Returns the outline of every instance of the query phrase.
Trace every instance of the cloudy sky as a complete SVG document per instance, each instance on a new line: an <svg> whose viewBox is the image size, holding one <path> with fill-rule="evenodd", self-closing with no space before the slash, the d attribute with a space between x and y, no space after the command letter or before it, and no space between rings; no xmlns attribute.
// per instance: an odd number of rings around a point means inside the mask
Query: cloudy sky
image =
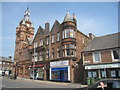
<svg viewBox="0 0 120 90"><path fill-rule="evenodd" d="M46 22L50 22L50 26L51 28L55 20L58 20L61 24L65 16L67 9L71 15L74 13L76 14L77 18L77 25L79 30L87 35L90 33L92 33L96 36L98 36L115 33L118 32L118 3L116 2L2 2L2 36L0 37L0 41L2 37L2 56L6 56L7 57L11 55L12 56L14 56L15 38L16 28L21 20L24 17L24 13L28 5L31 13L30 18L35 28L35 32L36 32L40 24L44 29L45 23Z"/></svg>

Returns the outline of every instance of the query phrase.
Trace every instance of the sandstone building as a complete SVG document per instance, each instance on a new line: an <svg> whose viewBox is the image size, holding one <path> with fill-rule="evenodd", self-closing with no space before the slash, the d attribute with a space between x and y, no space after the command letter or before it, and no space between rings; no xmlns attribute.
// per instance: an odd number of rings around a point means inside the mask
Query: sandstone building
<svg viewBox="0 0 120 90"><path fill-rule="evenodd" d="M34 78L46 80L63 81L75 82L79 82L83 80L83 67L81 57L81 53L84 49L88 42L89 38L89 37L77 29L77 20L75 14L72 15L72 18L69 13L70 12L67 12L62 23L59 23L56 19L54 23L54 24L50 30L50 25L47 21L47 23L45 23L45 28L43 29L40 25L36 33L33 39L34 32L34 28L30 20L30 13L28 9L25 12L24 18L21 21L16 29L16 43L15 50L14 63L15 67L14 70L18 77L30 78Z"/></svg>

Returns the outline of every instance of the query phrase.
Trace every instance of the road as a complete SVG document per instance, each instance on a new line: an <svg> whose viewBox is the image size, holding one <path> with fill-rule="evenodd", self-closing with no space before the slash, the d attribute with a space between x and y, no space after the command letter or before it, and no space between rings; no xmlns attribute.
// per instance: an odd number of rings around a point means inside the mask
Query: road
<svg viewBox="0 0 120 90"><path fill-rule="evenodd" d="M2 88L67 88L65 89L70 88L77 88L82 86L80 84L76 84L72 83L74 84L70 83L56 82L47 81L37 80L23 79L24 80L19 79L13 80L14 79L3 78L2 81L2 86L1 84ZM8 90L10 89L5 89Z"/></svg>

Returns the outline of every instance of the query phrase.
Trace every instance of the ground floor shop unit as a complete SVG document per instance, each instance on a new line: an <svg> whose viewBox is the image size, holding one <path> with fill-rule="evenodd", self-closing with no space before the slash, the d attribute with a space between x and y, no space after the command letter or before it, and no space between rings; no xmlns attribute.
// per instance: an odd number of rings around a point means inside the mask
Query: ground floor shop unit
<svg viewBox="0 0 120 90"><path fill-rule="evenodd" d="M38 64L36 65L31 65L29 69L30 77L29 75L30 79L43 80L49 80L49 69L50 68L46 67L50 65L47 64L48 65L46 66L46 64Z"/></svg>
<svg viewBox="0 0 120 90"><path fill-rule="evenodd" d="M108 64L104 64L90 65L86 65L85 68L85 74L86 78L89 77L94 77L95 79L102 78L120 78L120 63L110 63Z"/></svg>
<svg viewBox="0 0 120 90"><path fill-rule="evenodd" d="M80 73L81 72L77 71L75 71L75 67L76 68L74 63L76 63L72 60L62 60L60 61L56 61L50 62L50 80L54 81L69 82L77 82L79 81L76 81L80 79L80 75L79 77ZM79 68L77 69L79 70Z"/></svg>

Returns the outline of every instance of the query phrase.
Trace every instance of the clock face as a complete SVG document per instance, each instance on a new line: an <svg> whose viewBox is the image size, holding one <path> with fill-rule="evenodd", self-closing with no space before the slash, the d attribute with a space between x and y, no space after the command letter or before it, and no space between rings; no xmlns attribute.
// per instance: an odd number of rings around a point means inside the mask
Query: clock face
<svg viewBox="0 0 120 90"><path fill-rule="evenodd" d="M31 25L27 24L25 25L28 27Z"/></svg>

